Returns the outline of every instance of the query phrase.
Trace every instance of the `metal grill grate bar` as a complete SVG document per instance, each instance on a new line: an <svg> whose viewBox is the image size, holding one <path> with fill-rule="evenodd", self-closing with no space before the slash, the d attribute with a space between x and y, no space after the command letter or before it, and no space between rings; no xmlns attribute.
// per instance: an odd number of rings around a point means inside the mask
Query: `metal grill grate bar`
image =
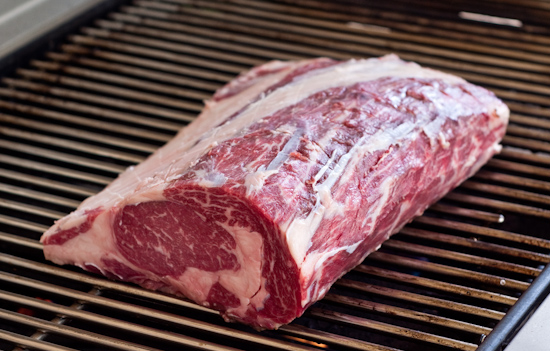
<svg viewBox="0 0 550 351"><path fill-rule="evenodd" d="M145 152L152 152L156 149L152 145L125 140L120 138L106 136L98 133L88 132L79 129L60 126L55 127L55 134L59 134L66 137L76 136L80 139L91 141L100 140L105 144ZM51 125L42 122L19 119L13 116L4 114L0 116L1 120L10 122L19 126L30 128L45 132L51 131ZM45 136L35 133L24 133L12 128L4 128L2 133L22 138L26 137L32 140L41 141L47 143L51 143L57 138ZM57 143L61 146L78 150L77 143L64 142L66 139L58 139ZM89 147L83 143L82 150L87 150ZM108 155L112 155L112 152L107 151ZM96 149L94 152L99 153ZM69 145L62 145L64 143Z"/></svg>
<svg viewBox="0 0 550 351"><path fill-rule="evenodd" d="M35 186L44 187L55 191L59 191L78 195L87 197L92 195L97 192L81 187L73 186L69 184L48 179L8 170L4 169L0 169L0 177L2 177L12 181L20 181L25 183L31 186Z"/></svg>
<svg viewBox="0 0 550 351"><path fill-rule="evenodd" d="M516 185L533 188L533 189L546 190L546 191L550 190L550 183L544 181L536 180L528 178L499 173L487 171L481 171L476 174L475 178L490 180L492 180L509 184Z"/></svg>
<svg viewBox="0 0 550 351"><path fill-rule="evenodd" d="M488 164L489 166L496 167L507 170L512 171L528 174L533 176L550 177L550 171L546 168L515 162L498 159L491 159Z"/></svg>
<svg viewBox="0 0 550 351"><path fill-rule="evenodd" d="M111 63L107 61L75 57L69 54L62 54L54 52L50 52L46 54L49 58L58 62L31 61L33 64L40 62L40 65L47 65L48 69L55 70L66 70L64 65L60 64L68 62L92 67L98 69L112 71L130 75L182 86L188 86L199 89L203 89L209 91L213 91L220 87L218 84L210 83L206 81L187 77L183 77L173 74L168 74L148 69L138 68L128 65ZM88 70L95 75L100 71L94 71ZM113 75L113 77L119 77L116 79L123 79L117 75ZM196 72L184 72L191 75ZM191 93L197 93L193 90L187 90ZM196 94L199 98L204 94ZM209 95L203 98L209 98ZM129 59L128 61L133 61Z"/></svg>
<svg viewBox="0 0 550 351"><path fill-rule="evenodd" d="M91 182L96 184L105 185L109 184L112 180L112 178L104 177L93 174L72 170L65 168L59 167L44 163L26 160L4 155L0 155L0 163L11 165L18 167L23 167L29 170L34 171L34 170L67 177L70 178Z"/></svg>
<svg viewBox="0 0 550 351"><path fill-rule="evenodd" d="M435 335L419 331L371 320L333 311L319 310L315 308L312 308L309 313L319 318L326 319L332 322L347 324L354 327L359 326L364 328L387 332L393 334L403 336L421 341L447 346L459 350L472 351L476 349L477 345Z"/></svg>
<svg viewBox="0 0 550 351"><path fill-rule="evenodd" d="M56 220L64 216L65 213L57 211L50 210L35 206L26 204L23 204L19 202L2 199L0 199L0 207L7 209L18 210L22 212L26 212L26 213L39 215L44 217ZM0 187L0 191L2 190Z"/></svg>
<svg viewBox="0 0 550 351"><path fill-rule="evenodd" d="M515 114L511 114L510 116L510 120L511 122L523 124L535 127L539 127L543 128L550 129L550 121L533 117L523 115Z"/></svg>
<svg viewBox="0 0 550 351"><path fill-rule="evenodd" d="M478 316L499 320L504 316L504 313L484 308L462 304L441 299L417 294L413 293L380 286L376 286L356 281L346 279L342 279L336 282L335 285L373 294L381 295L429 306L442 308L459 312L467 313Z"/></svg>
<svg viewBox="0 0 550 351"><path fill-rule="evenodd" d="M204 341L178 335L140 326L136 324L124 323L117 319L111 318L104 316L96 315L92 313L62 306L34 299L0 291L0 295L4 300L14 302L18 304L50 311L55 313L77 318L85 319L96 323L106 325L110 327L122 329L131 325L132 329L138 333L142 333L153 336L160 339L169 340L178 344L205 350L222 351L236 350L238 349L227 347L221 347L218 345Z"/></svg>
<svg viewBox="0 0 550 351"><path fill-rule="evenodd" d="M70 39L77 44L86 44L86 45L103 47L135 54L170 60L171 61L213 69L225 72L239 73L247 67L220 63L216 61L200 59L185 55L172 53L168 51L146 48L139 45L144 45L178 52L172 47L173 43L157 40L143 39L139 36L119 35L118 38L123 40L119 42L95 38L91 36L73 35ZM109 31L90 28L83 28L84 33L101 37L110 37ZM195 53L193 49L184 46L174 48L187 52ZM216 57L213 51L209 57ZM125 41L133 44L123 44Z"/></svg>
<svg viewBox="0 0 550 351"><path fill-rule="evenodd" d="M120 340L115 339L98 334L84 331L83 330L54 323L45 321L18 313L16 313L0 309L0 318L15 323L26 324L33 327L62 335L66 337L78 338L85 342L89 342L122 350L135 351L153 351L159 349L144 347L130 343L120 343Z"/></svg>
<svg viewBox="0 0 550 351"><path fill-rule="evenodd" d="M71 208L77 207L80 202L57 196L53 196L49 194L25 188L10 185L2 184L0 188L0 191L13 195L21 196L29 198L47 202L53 204L65 206Z"/></svg>
<svg viewBox="0 0 550 351"><path fill-rule="evenodd" d="M148 81L125 77L115 74L106 73L97 70L85 69L67 65L62 66L53 62L49 62L33 60L31 64L38 68L55 71L58 70L68 74L75 75L91 79L95 79L103 81L127 86L139 89L145 89L161 93L174 95L185 98L198 99L209 99L211 95L194 90L179 88L162 84L154 83ZM67 78L59 75L47 74L43 72L39 72L24 70L18 70L24 75L54 81L65 79L68 85L74 84L78 84L79 80L70 80ZM173 104L180 106L181 102L177 99ZM131 91L130 97L135 98L135 91ZM194 104L190 107L196 110L197 106ZM199 106L200 111L203 106Z"/></svg>
<svg viewBox="0 0 550 351"><path fill-rule="evenodd" d="M447 205L442 203L438 203L431 206L429 210L450 214L457 215L470 218L473 218L489 222L501 223L504 222L504 216L501 214L491 213L483 211L466 208L456 207L458 206Z"/></svg>
<svg viewBox="0 0 550 351"><path fill-rule="evenodd" d="M92 91L106 93L114 96L118 96L135 100L140 100L176 108L186 109L197 112L203 109L201 104L185 102L179 99L169 98L149 93L145 93L130 89L115 87L109 84L102 84L84 80L71 78L66 76L50 74L39 71L33 71L25 69L18 69L17 72L19 75L29 79L39 79L48 81L52 83L58 83L62 85L70 86L75 88L91 90ZM152 84L147 84L149 89L155 88ZM101 79L101 75L97 75L93 78ZM125 84L129 83L127 78L124 78ZM135 80L131 85L139 85ZM193 94L195 98L202 95ZM13 81L11 83L19 83ZM102 78L105 78L104 73Z"/></svg>
<svg viewBox="0 0 550 351"><path fill-rule="evenodd" d="M402 351L395 348L380 345L368 342L361 341L336 334L329 333L317 330L313 330L299 325L288 325L282 326L280 330L286 333L297 336L306 338L312 340L318 340L322 342L326 342L348 348L367 351ZM323 349L325 345L321 345Z"/></svg>
<svg viewBox="0 0 550 351"><path fill-rule="evenodd" d="M40 84L22 80L9 78L4 78L2 81L10 87L29 89L36 92L47 91L51 94L58 97L86 101L92 103L141 112L145 112L185 122L191 121L193 118L171 109L156 107L136 102L113 98L61 88L53 88L43 84Z"/></svg>
<svg viewBox="0 0 550 351"><path fill-rule="evenodd" d="M543 209L535 207L517 204L504 201L497 200L475 196L456 193L450 193L444 198L454 200L465 203L475 205L486 206L491 208L498 209L504 211L509 211L530 216L535 216L545 218L550 218L550 211Z"/></svg>
<svg viewBox="0 0 550 351"><path fill-rule="evenodd" d="M349 306L359 309L371 311L377 311L415 320L432 323L438 325L479 334L487 334L492 330L489 328L443 317L435 316L427 313L417 312L418 311L413 312L409 310L379 303L335 294L327 294L324 301L327 301Z"/></svg>
<svg viewBox="0 0 550 351"><path fill-rule="evenodd" d="M85 127L91 127L97 129L103 129L106 131L110 131L119 133L123 133L129 136L151 139L157 141L165 142L171 138L171 135L158 133L113 123L102 121L96 121L64 113L34 107L30 108L23 104L0 101L0 107L23 113L27 113L32 115L41 116L53 119L57 121L75 124Z"/></svg>
<svg viewBox="0 0 550 351"><path fill-rule="evenodd" d="M513 305L517 300L517 298L474 288L462 286L455 284L408 274L398 272L382 268L364 265L360 265L353 270L362 273L373 275L400 282L406 282L406 283L443 291L459 295L464 295L479 299L496 302L508 305Z"/></svg>
<svg viewBox="0 0 550 351"><path fill-rule="evenodd" d="M541 273L541 269L535 268L487 258L448 250L446 250L400 241L394 239L390 239L385 243L385 247L412 253L419 254L429 257L434 257L450 259L456 261L468 263L473 265L484 266L528 275L535 276Z"/></svg>
<svg viewBox="0 0 550 351"><path fill-rule="evenodd" d="M0 330L0 338L14 343L15 344L23 345L41 350L48 351L78 351L75 349L69 348L52 344L50 343L38 340L28 337L19 335L11 332Z"/></svg>
<svg viewBox="0 0 550 351"><path fill-rule="evenodd" d="M464 188L482 191L491 194L496 194L505 196L517 199L526 200L546 205L550 204L550 196L521 190L513 189L501 186L494 185L490 184L480 183L472 181L467 181L460 185Z"/></svg>
<svg viewBox="0 0 550 351"><path fill-rule="evenodd" d="M62 100L10 89L0 88L0 95L6 97L22 100L29 104L37 103L56 108L62 108L88 114L95 115L101 117L106 117L115 120L137 124L144 125L148 127L164 129L174 131L181 129L181 124L173 123L156 119L149 118L97 107L78 103L72 101ZM36 111L36 108L29 107L30 112ZM5 102L6 105L10 106L8 102ZM190 121L193 118L189 117ZM86 122L90 123L94 122Z"/></svg>
<svg viewBox="0 0 550 351"><path fill-rule="evenodd" d="M414 228L406 227L399 233L408 236L415 237L419 239L443 242L470 248L483 249L488 253L491 252L512 256L519 257L543 263L547 263L550 262L550 255L504 246L482 241L478 238L465 238L438 233Z"/></svg>
<svg viewBox="0 0 550 351"><path fill-rule="evenodd" d="M94 161L84 158L64 153L53 151L47 149L30 146L28 144L13 142L2 140L0 143L0 147L11 150L28 154L33 156L47 158L53 160L64 162L70 159L70 163L75 165L87 167L110 172L115 173L119 173L125 169L125 167L113 165L109 163Z"/></svg>
<svg viewBox="0 0 550 351"><path fill-rule="evenodd" d="M87 55L115 62L120 62L133 65L155 69L163 72L167 72L206 79L211 81L226 82L232 79L233 75L223 74L215 71L193 67L193 69L184 65L170 63L159 60L154 60L136 56L130 56L114 52L101 50L97 48L91 49L79 45L69 44L61 45L61 50L71 54L80 54ZM142 54L146 56L151 56L160 59L173 60L180 63L186 63L185 61L181 62L176 59L178 58L183 60L187 56L179 55L174 58L169 52L158 50L148 50L139 46L125 45L118 47L107 41L100 41L110 48L116 50L127 51L133 54ZM85 37L73 36L73 40L79 40ZM197 62L193 61L190 64Z"/></svg>
<svg viewBox="0 0 550 351"><path fill-rule="evenodd" d="M550 248L550 240L542 239L501 230L464 223L438 218L422 216L415 219L416 222L428 224L451 229L455 229L474 234L498 238L521 243L540 247L548 249Z"/></svg>
<svg viewBox="0 0 550 351"><path fill-rule="evenodd" d="M381 261L390 264L395 264L407 267L413 267L423 271L434 272L446 275L447 276L456 277L468 280L473 280L491 286L504 286L518 290L524 290L529 287L529 283L490 274L482 273L471 270L444 265L432 262L428 262L385 253L379 251L371 254L371 259Z"/></svg>

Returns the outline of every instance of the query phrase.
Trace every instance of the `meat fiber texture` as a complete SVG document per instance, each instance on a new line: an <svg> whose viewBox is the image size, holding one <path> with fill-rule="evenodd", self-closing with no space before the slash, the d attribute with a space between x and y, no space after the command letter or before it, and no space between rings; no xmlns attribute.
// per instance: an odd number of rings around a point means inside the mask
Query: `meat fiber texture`
<svg viewBox="0 0 550 351"><path fill-rule="evenodd" d="M199 304L218 310L227 321L239 321L257 328L276 328L301 315L307 307L324 296L333 283L412 219L477 171L500 147L509 116L508 108L490 92L454 76L402 61L395 54L380 58L340 62L324 58L292 62L273 61L242 74L217 92L198 118L141 164L129 168L100 193L85 200L77 210L57 222L42 236L46 258L58 264L73 264L111 278L132 282L147 288L187 297Z"/></svg>

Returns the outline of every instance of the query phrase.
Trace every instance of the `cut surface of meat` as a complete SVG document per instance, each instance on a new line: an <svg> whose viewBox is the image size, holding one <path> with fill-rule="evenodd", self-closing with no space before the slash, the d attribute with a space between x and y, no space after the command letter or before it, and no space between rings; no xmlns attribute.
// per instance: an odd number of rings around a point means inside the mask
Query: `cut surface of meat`
<svg viewBox="0 0 550 351"><path fill-rule="evenodd" d="M429 206L472 175L498 151L508 121L509 109L490 92L454 76L402 61L395 54L379 58L340 62L324 58L292 62L273 61L244 73L217 92L197 119L142 163L125 171L102 192L85 200L77 210L55 223L42 237L46 258L58 264L73 264L111 278L133 282L147 288L187 297L200 304L220 311L225 320L242 322L257 328L276 328L301 315L307 307L324 296L333 283Z"/></svg>

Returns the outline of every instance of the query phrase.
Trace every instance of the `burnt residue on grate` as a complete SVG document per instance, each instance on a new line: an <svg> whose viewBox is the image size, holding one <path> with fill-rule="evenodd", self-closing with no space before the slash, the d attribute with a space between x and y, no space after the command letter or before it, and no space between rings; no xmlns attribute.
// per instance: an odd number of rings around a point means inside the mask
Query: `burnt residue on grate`
<svg viewBox="0 0 550 351"><path fill-rule="evenodd" d="M257 0L134 0L68 34L50 50L35 53L0 81L0 349L13 350L33 348L48 350L169 350L173 349L240 350L474 350L510 310L550 260L550 243L547 226L550 215L550 70L549 10L536 0L524 4L463 1L443 4L421 1L415 6L400 0L377 2L302 0L261 1ZM214 91L243 70L272 59L288 60L325 56L342 59L383 55L394 51L403 58L459 75L496 92L511 108L510 124L502 151L478 173L389 240L363 263L336 283L329 293L296 321L275 331L257 332L247 327L223 322L216 313L187 301L83 272L75 267L58 267L44 260L38 238L52 222L75 208L85 198L101 190L127 166L138 163L195 118Z"/></svg>

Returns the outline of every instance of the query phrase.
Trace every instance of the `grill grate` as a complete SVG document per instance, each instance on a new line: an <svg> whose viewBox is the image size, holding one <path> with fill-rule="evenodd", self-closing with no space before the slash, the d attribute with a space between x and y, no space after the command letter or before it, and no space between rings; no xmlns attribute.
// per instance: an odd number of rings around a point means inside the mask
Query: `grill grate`
<svg viewBox="0 0 550 351"><path fill-rule="evenodd" d="M0 93L0 350L171 350L178 347L208 350L419 350L475 350L550 261L550 241L547 225L550 214L550 55L550 11L544 1L533 0L518 6L512 1L461 1L449 3L418 2L417 7L404 0L337 3L319 0L165 0L157 1L133 0L67 37L52 50L38 53L1 80ZM99 191L128 166L141 161L202 110L202 101L242 70L271 59L298 59L324 55L339 59L382 55L389 52L463 77L493 90L511 106L512 114L503 152L488 163L481 171L384 244L380 250L334 285L329 294L293 323L275 331L256 332L244 326L224 323L215 312L186 301L86 273L72 267L59 267L43 260L39 236L52 222L75 208L83 199ZM459 12L480 12L524 21L521 28L477 22L459 18Z"/></svg>

